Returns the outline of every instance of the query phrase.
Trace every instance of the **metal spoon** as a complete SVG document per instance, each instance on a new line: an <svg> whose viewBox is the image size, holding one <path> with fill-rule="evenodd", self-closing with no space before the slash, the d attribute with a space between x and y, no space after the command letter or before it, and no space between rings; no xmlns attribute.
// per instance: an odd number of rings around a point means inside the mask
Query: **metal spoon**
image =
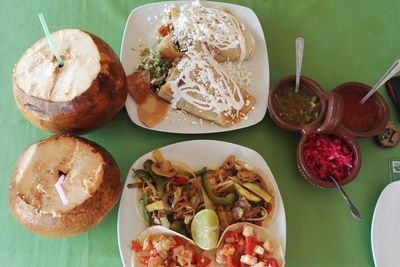
<svg viewBox="0 0 400 267"><path fill-rule="evenodd" d="M398 72L400 71L400 59L397 59L393 64L381 78L369 92L361 99L360 104L362 104L366 102L370 96L374 93L385 83L391 78Z"/></svg>
<svg viewBox="0 0 400 267"><path fill-rule="evenodd" d="M327 177L335 184L342 196L348 205L353 216L355 218L359 220L361 220L361 215L357 208L354 205L351 201L347 194L346 193L340 185L336 180L334 177L328 175Z"/></svg>
<svg viewBox="0 0 400 267"><path fill-rule="evenodd" d="M295 89L295 93L299 92L300 78L302 63L304 47L304 40L302 37L298 37L295 42L296 50L296 76Z"/></svg>

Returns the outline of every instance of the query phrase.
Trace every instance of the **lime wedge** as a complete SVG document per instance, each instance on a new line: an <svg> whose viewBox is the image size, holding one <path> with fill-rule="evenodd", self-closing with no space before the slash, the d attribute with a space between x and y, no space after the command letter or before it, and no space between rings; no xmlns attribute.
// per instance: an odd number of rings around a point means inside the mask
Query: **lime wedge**
<svg viewBox="0 0 400 267"><path fill-rule="evenodd" d="M219 222L218 217L215 211L210 209L204 209L197 213L194 217L191 226L191 231L192 237L196 244L201 248L205 250L209 250L214 249L217 245L219 238Z"/></svg>

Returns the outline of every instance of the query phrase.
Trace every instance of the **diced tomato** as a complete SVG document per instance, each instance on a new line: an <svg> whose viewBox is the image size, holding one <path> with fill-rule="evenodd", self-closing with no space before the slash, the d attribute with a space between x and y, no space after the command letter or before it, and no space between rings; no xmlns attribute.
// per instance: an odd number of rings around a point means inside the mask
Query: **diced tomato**
<svg viewBox="0 0 400 267"><path fill-rule="evenodd" d="M159 34L163 37L169 34L170 32L170 28L169 24L163 24L165 25L161 25L158 29Z"/></svg>
<svg viewBox="0 0 400 267"><path fill-rule="evenodd" d="M148 256L140 256L140 257L139 259L140 263L147 265L149 262L150 257Z"/></svg>
<svg viewBox="0 0 400 267"><path fill-rule="evenodd" d="M240 262L233 257L235 256L227 256L226 258L228 265L228 266L233 267L240 267Z"/></svg>
<svg viewBox="0 0 400 267"><path fill-rule="evenodd" d="M176 236L173 236L174 239L176 243L176 246L184 245L185 244L185 240L180 237Z"/></svg>
<svg viewBox="0 0 400 267"><path fill-rule="evenodd" d="M245 238L245 254L252 255L257 244L257 241L255 237L249 236Z"/></svg>
<svg viewBox="0 0 400 267"><path fill-rule="evenodd" d="M193 264L194 264L199 267L205 267L209 265L211 261L212 260L208 258L199 253L195 253L193 256Z"/></svg>
<svg viewBox="0 0 400 267"><path fill-rule="evenodd" d="M266 263L268 267L270 266L271 267L279 267L279 264L275 258L268 258L265 260L265 264Z"/></svg>
<svg viewBox="0 0 400 267"><path fill-rule="evenodd" d="M131 249L135 252L140 252L142 251L142 247L139 241L137 240L133 240L131 243Z"/></svg>
<svg viewBox="0 0 400 267"><path fill-rule="evenodd" d="M238 242L239 240L239 233L235 231L230 231L226 232L224 236L225 240L225 242L230 243Z"/></svg>
<svg viewBox="0 0 400 267"><path fill-rule="evenodd" d="M178 185L182 185L186 184L189 180L189 178L184 176L179 176L181 177L176 177L174 180L174 182Z"/></svg>

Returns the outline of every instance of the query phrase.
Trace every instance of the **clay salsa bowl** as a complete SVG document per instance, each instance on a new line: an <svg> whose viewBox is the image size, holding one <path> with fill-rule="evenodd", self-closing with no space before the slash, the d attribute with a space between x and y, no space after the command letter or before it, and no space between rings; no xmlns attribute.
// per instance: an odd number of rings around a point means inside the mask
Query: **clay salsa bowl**
<svg viewBox="0 0 400 267"><path fill-rule="evenodd" d="M356 141L348 132L339 130L333 131L324 131L320 132L319 129L313 129L305 133L304 133L298 145L296 155L297 165L300 172L307 181L316 186L326 188L334 188L335 184L327 178L326 180L321 179L313 175L307 166L303 151L305 144L309 137L315 134L324 134L333 135L337 137L343 141L353 153L353 167L348 175L340 181L337 180L341 186L349 183L355 179L359 172L361 165L361 152L359 147Z"/></svg>
<svg viewBox="0 0 400 267"><path fill-rule="evenodd" d="M324 114L326 107L326 102L323 91L319 84L311 79L304 76L300 76L300 85L306 87L314 93L319 99L321 107L320 112L317 118L312 122L308 124L304 125L298 125L290 123L284 120L277 109L274 104L274 99L279 90L288 86L292 86L294 91L295 83L295 75L291 75L283 78L274 84L270 90L269 94L268 103L268 107L269 113L273 121L280 127L287 130L292 131L300 131L307 125L313 125L320 121Z"/></svg>
<svg viewBox="0 0 400 267"><path fill-rule="evenodd" d="M355 137L370 137L375 136L384 131L388 123L390 115L390 110L388 105L382 96L377 91L363 104L359 104L359 102L366 93L371 90L371 87L365 84L357 82L347 82L336 87L333 91L334 92L342 96L343 102L343 114L341 120L341 124Z"/></svg>

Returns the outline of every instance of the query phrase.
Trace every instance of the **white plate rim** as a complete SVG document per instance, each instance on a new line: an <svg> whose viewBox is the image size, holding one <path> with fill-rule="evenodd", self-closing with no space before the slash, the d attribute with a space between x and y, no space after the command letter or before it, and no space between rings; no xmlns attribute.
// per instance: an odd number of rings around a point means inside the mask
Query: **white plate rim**
<svg viewBox="0 0 400 267"><path fill-rule="evenodd" d="M275 179L267 163L259 153L249 148L236 144L228 142L204 139L198 140L185 141L172 144L159 148L158 149L168 158L168 154L172 153L177 153L189 147L199 147L209 151L218 147L223 147L241 154L248 155L245 160L255 164L259 170L260 170L270 177L276 188L277 211L274 219L268 229L276 235L282 246L283 252L285 255L286 247L286 218L284 206L280 191ZM131 266L131 257L132 253L129 246L131 240L135 240L136 236L127 236L124 229L127 223L122 219L129 214L136 214L136 209L132 201L135 199L134 190L127 188L127 184L133 182L132 171L133 168L141 168L144 161L152 157L152 152L154 149L138 158L131 166L127 175L119 205L117 224L117 234L120 256L124 267ZM139 216L135 216L136 219L132 226L138 227L135 230L139 233L146 228L142 220ZM226 157L230 154L227 152L222 152L217 156L222 158ZM132 203L129 211L127 207L131 199ZM193 164L187 160L186 162L191 165ZM220 162L215 162L217 166ZM196 168L201 166L192 166ZM252 158L249 161L249 156Z"/></svg>
<svg viewBox="0 0 400 267"><path fill-rule="evenodd" d="M379 217L379 213L383 212L382 208L384 200L387 202L388 197L387 192L393 194L393 191L398 192L397 197L400 197L399 192L400 194L400 181L396 181L389 184L384 188L379 197L376 205L374 211L372 219L371 228L371 248L375 266L378 267L390 267L385 264L388 262L382 262L381 255L377 255L377 247L380 242L381 236L378 236L379 228L384 226L381 226L383 218ZM397 212L397 220L400 220L400 212ZM398 262L397 264L390 266L398 266ZM396 233L400 234L400 230ZM400 248L400 240L398 246ZM400 256L398 256L398 257L400 261ZM393 214L391 212L391 217Z"/></svg>
<svg viewBox="0 0 400 267"><path fill-rule="evenodd" d="M268 107L268 100L270 81L270 74L268 50L262 26L257 16L253 10L247 7L239 5L227 3L210 1L200 1L203 3L215 6L220 6L243 11L251 15L240 20L247 26L246 20L254 20L256 31L260 38L259 42L256 43L256 57L263 61L261 64L265 71L261 77L254 78L255 82L254 87L259 87L258 92L259 97L256 100L256 110L249 116L254 121L243 121L230 127L226 128L216 125L206 125L205 127L194 125L187 123L179 130L169 129L164 126L157 125L153 127L149 127L145 125L139 120L136 108L136 104L133 99L129 94L125 103L125 107L130 118L133 123L143 128L156 131L172 133L187 134L202 134L224 132L242 129L258 124L266 115ZM153 7L163 7L166 5L181 5L194 1L166 1L164 2L151 3L139 6L131 11L126 22L123 34L120 51L120 60L124 68L126 74L132 73L132 69L128 69L126 61L128 57L127 53L132 47L125 48L128 44L128 28L136 13L140 12L143 9L150 9ZM239 15L240 12L236 11L235 14ZM261 53L258 57L257 53ZM253 66L258 68L261 66Z"/></svg>

